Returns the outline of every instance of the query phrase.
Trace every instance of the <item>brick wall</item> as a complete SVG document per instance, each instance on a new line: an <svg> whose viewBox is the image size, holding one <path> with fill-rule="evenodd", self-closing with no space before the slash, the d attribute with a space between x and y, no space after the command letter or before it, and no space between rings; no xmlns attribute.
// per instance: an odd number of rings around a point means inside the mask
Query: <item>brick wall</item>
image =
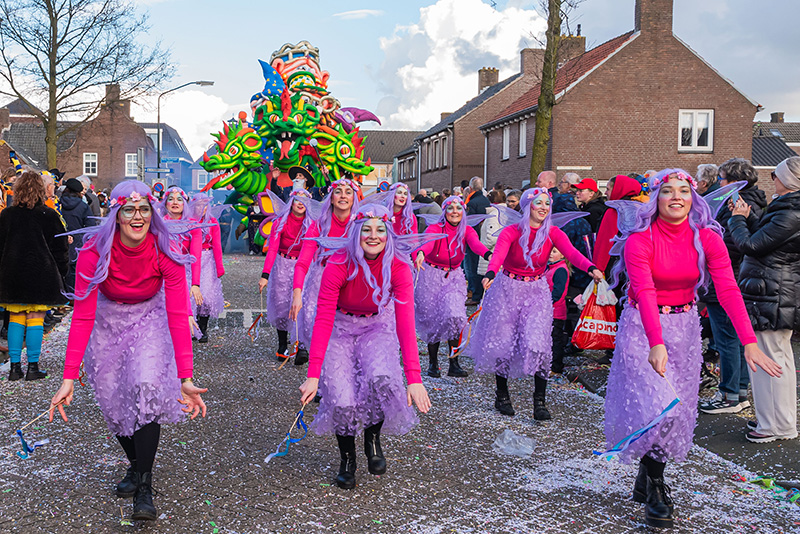
<svg viewBox="0 0 800 534"><path fill-rule="evenodd" d="M758 181L757 183L758 187L764 191L767 197L768 202L770 202L772 196L775 192L774 184L770 174L774 171L774 168L769 168L759 167L757 169L758 177Z"/></svg>
<svg viewBox="0 0 800 534"><path fill-rule="evenodd" d="M487 183L493 184L498 181L510 187L517 188L521 187L523 181L529 179L531 160L531 155L536 117L532 116L526 119L526 138L527 144L525 156L519 156L519 122L511 123L509 130L509 159L502 160L502 149L503 127L488 131L487 172Z"/></svg>

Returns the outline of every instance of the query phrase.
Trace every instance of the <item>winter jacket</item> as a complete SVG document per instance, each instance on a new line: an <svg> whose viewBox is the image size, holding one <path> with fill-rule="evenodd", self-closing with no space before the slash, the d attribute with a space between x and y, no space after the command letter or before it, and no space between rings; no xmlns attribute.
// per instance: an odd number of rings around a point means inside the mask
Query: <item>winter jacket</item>
<svg viewBox="0 0 800 534"><path fill-rule="evenodd" d="M90 218L92 214L90 207L82 200L81 196L65 192L61 198L61 213L67 225L67 230L71 231L91 226L95 224L95 220ZM77 251L82 245L82 235L74 235L72 244L69 245L69 261L74 264L77 260Z"/></svg>
<svg viewBox="0 0 800 534"><path fill-rule="evenodd" d="M590 226L593 233L597 233L603 216L607 208L602 197L597 198L592 200L585 204L581 204L580 210L588 213L586 219Z"/></svg>
<svg viewBox="0 0 800 534"><path fill-rule="evenodd" d="M428 197L422 197L420 196L414 199L415 202L419 202L421 205L414 213L418 215L423 214L432 214L439 215L442 211L441 207L432 199ZM425 219L421 217L418 217L418 225L419 233L424 233L427 226Z"/></svg>
<svg viewBox="0 0 800 534"><path fill-rule="evenodd" d="M467 210L466 215L482 214L486 214L487 210L491 205L491 204L487 197L484 195L482 190L476 190L471 196L467 205ZM473 227L480 235L481 223Z"/></svg>
<svg viewBox="0 0 800 534"><path fill-rule="evenodd" d="M66 302L66 298L61 293L63 289L62 277L66 274L68 266L68 241L66 236L54 237L65 231L58 213L41 203L32 209L21 206L9 206L0 213L0 303L15 304L25 304L60 305Z"/></svg>
<svg viewBox="0 0 800 534"><path fill-rule="evenodd" d="M800 328L800 191L795 191L776 198L770 204L752 232L743 216L732 216L728 222L728 229L735 246L745 255L740 267L738 282L755 331L794 329Z"/></svg>
<svg viewBox="0 0 800 534"><path fill-rule="evenodd" d="M594 264L608 276L609 272L607 268L610 258L611 240L618 234L618 219L616 210L608 208L604 214L597 233L593 258ZM642 189L641 184L636 180L624 175L618 175L615 179L613 188L609 195L609 200L614 200L631 199L641 193Z"/></svg>

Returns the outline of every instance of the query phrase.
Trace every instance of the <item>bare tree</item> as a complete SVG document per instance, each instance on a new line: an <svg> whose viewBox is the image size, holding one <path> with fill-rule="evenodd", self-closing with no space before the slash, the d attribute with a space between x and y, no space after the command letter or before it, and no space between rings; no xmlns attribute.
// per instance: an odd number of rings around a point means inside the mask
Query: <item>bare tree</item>
<svg viewBox="0 0 800 534"><path fill-rule="evenodd" d="M134 3L129 0L0 0L0 83L0 94L18 98L25 102L44 125L48 168L56 167L56 143L61 136L78 127L97 113L103 101L103 85L120 84L122 98L134 98L157 88L171 77L174 69L170 63L169 52L158 41L151 47L142 45L139 40L149 30L147 14L137 16ZM59 129L59 120L77 120L67 128Z"/></svg>

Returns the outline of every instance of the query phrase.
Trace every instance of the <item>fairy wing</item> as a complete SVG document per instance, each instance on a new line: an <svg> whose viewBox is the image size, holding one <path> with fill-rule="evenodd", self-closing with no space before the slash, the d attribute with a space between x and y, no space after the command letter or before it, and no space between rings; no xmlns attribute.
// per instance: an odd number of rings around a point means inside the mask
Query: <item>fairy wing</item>
<svg viewBox="0 0 800 534"><path fill-rule="evenodd" d="M489 217L489 214L474 214L470 215L467 215L466 218L467 225L473 227L478 225L482 223L485 219Z"/></svg>
<svg viewBox="0 0 800 534"><path fill-rule="evenodd" d="M631 234L640 218L640 214L645 208L647 204L636 201L624 200L614 200L605 202L607 206L615 210L617 214L617 224L618 232L625 236ZM616 238L614 238L609 254L615 256L620 256L624 240Z"/></svg>
<svg viewBox="0 0 800 534"><path fill-rule="evenodd" d="M506 206L500 204L493 206L497 209L498 213L497 215L499 224L503 227L514 225L519 223L522 218L522 214L521 213Z"/></svg>
<svg viewBox="0 0 800 534"><path fill-rule="evenodd" d="M422 234L410 234L397 236L395 240L395 249L398 254L410 254L416 251L429 242L445 238L445 234L424 233Z"/></svg>
<svg viewBox="0 0 800 534"><path fill-rule="evenodd" d="M588 212L572 211L570 212L553 213L551 216L551 224L559 228L563 228L567 224L572 221L580 218L588 216Z"/></svg>
<svg viewBox="0 0 800 534"><path fill-rule="evenodd" d="M262 214L267 215L271 213L277 213L282 211L286 204L281 198L268 189L256 196L256 202Z"/></svg>
<svg viewBox="0 0 800 534"><path fill-rule="evenodd" d="M709 206L714 217L716 218L720 210L727 202L734 193L742 189L747 185L747 181L739 181L727 185L716 190L707 196L703 197L703 199Z"/></svg>

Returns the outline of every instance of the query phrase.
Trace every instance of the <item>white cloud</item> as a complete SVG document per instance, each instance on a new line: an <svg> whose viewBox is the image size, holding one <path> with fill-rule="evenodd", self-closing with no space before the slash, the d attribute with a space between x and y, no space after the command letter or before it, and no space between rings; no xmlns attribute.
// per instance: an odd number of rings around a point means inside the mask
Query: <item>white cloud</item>
<svg viewBox="0 0 800 534"><path fill-rule="evenodd" d="M177 130L194 159L198 158L208 146L214 141L210 134L222 130L222 122L235 115L240 111L249 111L249 106L245 103L238 105L230 105L221 98L198 90L185 90L162 97L161 112L161 121L171 126ZM152 97L139 104L134 104L132 114L138 122L156 122L157 117L156 108L156 97Z"/></svg>
<svg viewBox="0 0 800 534"><path fill-rule="evenodd" d="M440 112L452 112L477 94L477 71L482 67L499 67L501 80L519 72L519 53L522 48L539 46L536 39L542 40L547 23L536 11L511 5L499 11L478 0L438 0L435 4L420 9L420 22L407 26L397 26L391 36L379 40L386 57L379 69L372 73L385 96L380 101L377 112L385 126L395 128L423 129L439 121Z"/></svg>
<svg viewBox="0 0 800 534"><path fill-rule="evenodd" d="M363 19L368 17L377 16L383 15L384 12L380 10L362 9L358 10L353 10L334 14L333 16L343 20L352 20Z"/></svg>

